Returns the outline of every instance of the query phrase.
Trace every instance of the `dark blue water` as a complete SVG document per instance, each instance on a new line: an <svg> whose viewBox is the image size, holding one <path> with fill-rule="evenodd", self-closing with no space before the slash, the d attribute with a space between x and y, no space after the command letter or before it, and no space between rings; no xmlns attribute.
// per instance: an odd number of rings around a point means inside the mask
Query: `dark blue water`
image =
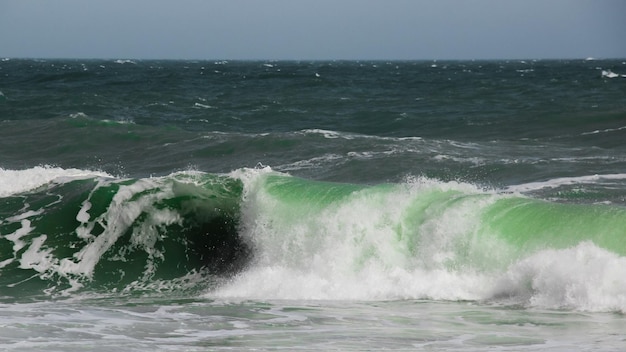
<svg viewBox="0 0 626 352"><path fill-rule="evenodd" d="M621 61L343 62L241 62L10 60L0 63L2 101L0 108L2 150L0 165L6 169L21 169L42 165L96 169L115 174L143 176L193 168L209 172L226 172L242 167L253 167L258 163L316 179L368 182L396 180L408 173L448 177L470 177L474 181L504 183L535 180L556 175L570 176L589 173L613 173L622 171L625 98L624 78L603 76L603 72L626 73ZM320 161L329 156L336 159L313 169L293 169L292 164ZM567 163L565 172L561 158L587 159L583 171L577 163ZM550 162L549 170L535 165ZM364 166L363 158L376 160ZM463 162L449 162L452 157Z"/></svg>

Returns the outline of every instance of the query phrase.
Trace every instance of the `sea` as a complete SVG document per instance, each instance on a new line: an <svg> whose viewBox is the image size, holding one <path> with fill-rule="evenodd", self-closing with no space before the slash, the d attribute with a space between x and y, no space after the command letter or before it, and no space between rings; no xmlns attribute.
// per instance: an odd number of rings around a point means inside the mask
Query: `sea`
<svg viewBox="0 0 626 352"><path fill-rule="evenodd" d="M6 59L0 59L0 350L9 351L621 351L626 350L626 59L439 61L221 61Z"/></svg>

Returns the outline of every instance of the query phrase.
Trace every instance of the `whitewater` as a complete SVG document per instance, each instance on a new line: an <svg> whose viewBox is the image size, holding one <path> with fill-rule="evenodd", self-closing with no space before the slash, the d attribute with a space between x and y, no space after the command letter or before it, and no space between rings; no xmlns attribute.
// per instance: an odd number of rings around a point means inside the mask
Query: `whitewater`
<svg viewBox="0 0 626 352"><path fill-rule="evenodd" d="M235 62L108 60L8 60L1 61L0 107L0 347L9 351L134 350L198 351L213 350L369 350L522 351L623 350L626 305L626 153L624 121L626 88L620 76L605 72L626 72L623 60L436 62Z"/></svg>

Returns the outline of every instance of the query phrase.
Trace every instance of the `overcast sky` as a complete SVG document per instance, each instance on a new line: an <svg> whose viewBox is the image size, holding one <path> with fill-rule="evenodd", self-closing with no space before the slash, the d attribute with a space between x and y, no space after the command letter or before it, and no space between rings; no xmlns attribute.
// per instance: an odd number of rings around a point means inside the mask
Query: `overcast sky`
<svg viewBox="0 0 626 352"><path fill-rule="evenodd" d="M626 0L283 0L0 0L0 57L58 58L215 59L464 59L621 58L626 58Z"/></svg>

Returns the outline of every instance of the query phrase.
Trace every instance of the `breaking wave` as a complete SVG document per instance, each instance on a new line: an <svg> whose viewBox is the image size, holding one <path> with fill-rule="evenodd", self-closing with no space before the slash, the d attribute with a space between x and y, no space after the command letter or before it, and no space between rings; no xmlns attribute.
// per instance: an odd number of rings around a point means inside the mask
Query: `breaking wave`
<svg viewBox="0 0 626 352"><path fill-rule="evenodd" d="M610 205L553 203L523 195L518 190L539 188L539 184L501 190L485 189L463 182L446 182L424 177L412 178L400 183L369 185L321 182L298 178L266 168L237 170L219 175L200 172L181 172L161 177L123 179L96 172L41 167L18 171L2 170L0 216L0 295L6 298L68 295L89 292L136 294L193 292L208 297L243 299L378 300L410 299L469 300L526 306L596 311L626 311L626 208Z"/></svg>

